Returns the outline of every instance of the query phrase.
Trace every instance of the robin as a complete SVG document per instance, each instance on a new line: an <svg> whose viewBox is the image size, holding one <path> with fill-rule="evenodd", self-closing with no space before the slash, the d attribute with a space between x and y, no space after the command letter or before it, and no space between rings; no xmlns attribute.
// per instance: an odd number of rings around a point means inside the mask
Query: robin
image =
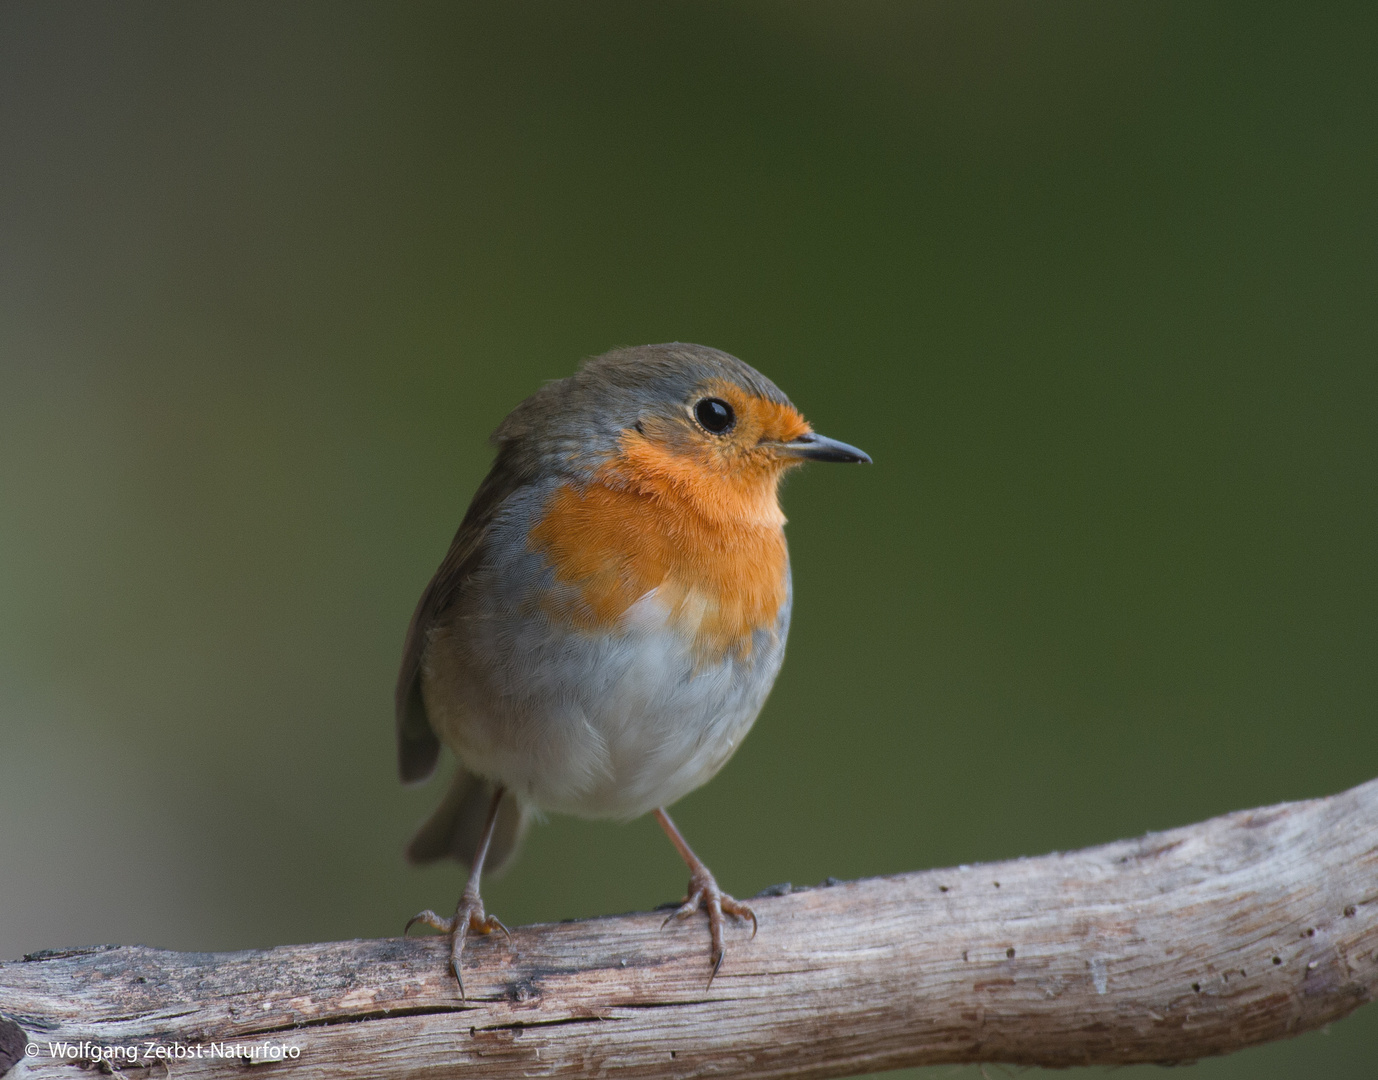
<svg viewBox="0 0 1378 1080"><path fill-rule="evenodd" d="M739 359L706 346L674 343L615 350L587 361L575 375L546 385L513 409L492 436L498 454L410 621L396 692L396 732L402 781L421 782L434 771L443 741L459 763L447 795L407 846L408 861L424 864L448 855L471 868L453 919L426 910L412 919L451 936L451 964L463 994L460 962L466 936L507 929L482 906L479 877L512 858L533 811L628 821L651 811L691 871L687 897L670 919L706 911L711 939L709 985L722 963L724 915L757 922L753 909L723 892L664 809L712 778L733 754L763 706L782 663L791 610L791 577L778 490L784 472L805 461L868 463L865 452L816 433L775 384Z"/></svg>

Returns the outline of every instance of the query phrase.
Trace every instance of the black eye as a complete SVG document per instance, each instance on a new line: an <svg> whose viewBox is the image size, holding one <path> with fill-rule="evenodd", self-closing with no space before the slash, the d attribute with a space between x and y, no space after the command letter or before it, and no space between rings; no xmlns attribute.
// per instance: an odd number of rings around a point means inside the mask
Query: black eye
<svg viewBox="0 0 1378 1080"><path fill-rule="evenodd" d="M699 401L694 408L696 419L708 431L715 434L723 434L732 428L735 422L735 413L731 406L725 401L715 398L706 398Z"/></svg>

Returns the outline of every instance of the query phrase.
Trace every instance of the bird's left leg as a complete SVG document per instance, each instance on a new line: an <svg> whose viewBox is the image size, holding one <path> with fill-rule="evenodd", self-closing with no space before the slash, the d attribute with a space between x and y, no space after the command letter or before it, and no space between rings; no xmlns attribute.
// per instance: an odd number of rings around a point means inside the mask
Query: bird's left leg
<svg viewBox="0 0 1378 1080"><path fill-rule="evenodd" d="M510 941L511 935L506 926L494 916L485 912L480 893L480 877L493 834L505 788L497 785L471 868L471 872L452 919L443 919L431 910L423 911L408 921L404 934L413 925L419 922L451 936L451 967L458 982L462 1000L466 998L461 969L461 957L465 942L470 932L484 935L500 929Z"/></svg>
<svg viewBox="0 0 1378 1080"><path fill-rule="evenodd" d="M721 890L711 872L693 851L663 808L658 808L653 814L691 871L687 897L681 906L666 919L664 925L676 918L684 918L702 909L708 914L711 942L711 969L708 981L710 987L722 963L725 953L722 930L724 913L743 919L749 918L753 925L753 939L758 928L756 915L750 906L735 899Z"/></svg>

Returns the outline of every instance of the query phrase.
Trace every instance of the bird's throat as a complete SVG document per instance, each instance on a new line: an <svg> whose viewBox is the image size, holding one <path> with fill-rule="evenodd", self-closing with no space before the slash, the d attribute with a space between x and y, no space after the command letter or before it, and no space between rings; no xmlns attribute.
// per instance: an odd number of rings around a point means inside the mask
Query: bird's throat
<svg viewBox="0 0 1378 1080"><path fill-rule="evenodd" d="M566 484L555 491L531 534L532 546L546 557L560 582L573 587L577 602L554 601L554 616L592 630L617 628L634 604L650 595L663 609L671 626L686 636L702 659L712 660L730 653L749 655L757 631L773 632L788 594L788 556L777 493L779 470L760 470L741 476L706 475L676 457L637 446L604 467L595 481L584 485Z"/></svg>

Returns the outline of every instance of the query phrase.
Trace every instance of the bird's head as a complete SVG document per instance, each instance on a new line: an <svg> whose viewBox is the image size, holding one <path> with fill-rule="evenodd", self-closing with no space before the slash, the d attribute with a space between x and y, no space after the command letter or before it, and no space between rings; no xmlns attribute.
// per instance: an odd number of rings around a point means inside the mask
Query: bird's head
<svg viewBox="0 0 1378 1080"><path fill-rule="evenodd" d="M735 512L742 498L756 503L769 494L772 506L779 478L789 468L807 461L870 463L870 457L857 448L816 433L776 385L753 368L725 352L697 345L673 343L615 350L589 360L576 375L548 385L513 412L496 436L500 444L538 442L543 466L609 482L646 483L684 496L706 508Z"/></svg>

